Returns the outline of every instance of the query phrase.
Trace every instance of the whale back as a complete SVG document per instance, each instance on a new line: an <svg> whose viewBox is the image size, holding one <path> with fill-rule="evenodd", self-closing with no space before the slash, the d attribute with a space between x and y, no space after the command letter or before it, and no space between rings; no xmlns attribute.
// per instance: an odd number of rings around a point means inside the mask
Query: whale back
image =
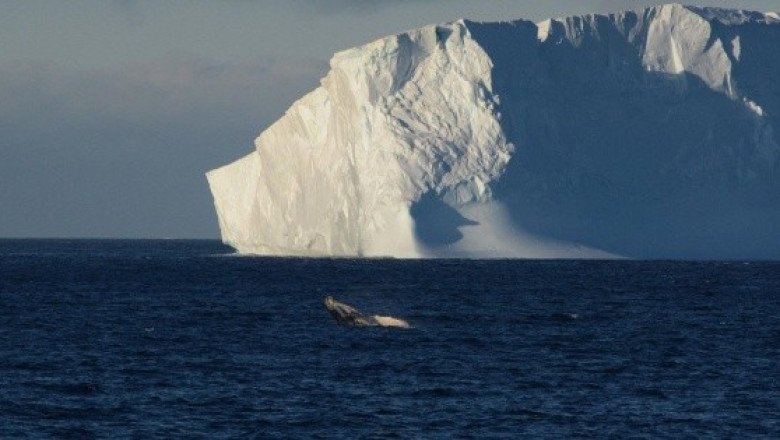
<svg viewBox="0 0 780 440"><path fill-rule="evenodd" d="M332 296L327 296L324 301L325 306L328 311L339 324L343 324L361 326L377 325L376 320L373 318L364 314L352 306L335 300Z"/></svg>

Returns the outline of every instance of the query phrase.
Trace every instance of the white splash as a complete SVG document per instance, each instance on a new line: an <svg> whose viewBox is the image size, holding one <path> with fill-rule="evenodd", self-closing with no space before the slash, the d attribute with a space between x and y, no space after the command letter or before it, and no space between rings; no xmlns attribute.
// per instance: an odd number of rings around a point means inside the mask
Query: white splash
<svg viewBox="0 0 780 440"><path fill-rule="evenodd" d="M389 316L375 315L373 317L376 321L379 326L386 327L391 327L398 328L407 329L411 328L410 324L405 320Z"/></svg>

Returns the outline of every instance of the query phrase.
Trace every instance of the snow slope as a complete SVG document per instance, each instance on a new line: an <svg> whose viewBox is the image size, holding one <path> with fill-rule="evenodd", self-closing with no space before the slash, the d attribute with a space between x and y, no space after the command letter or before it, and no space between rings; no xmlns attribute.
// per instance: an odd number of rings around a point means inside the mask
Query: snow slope
<svg viewBox="0 0 780 440"><path fill-rule="evenodd" d="M321 86L298 101L255 141L256 150L240 160L207 173L224 241L244 254L432 257L657 258L780 258L780 145L774 133L780 119L780 20L777 15L669 4L641 11L554 19L537 24L526 21L479 23L464 20L417 29L335 54Z"/></svg>

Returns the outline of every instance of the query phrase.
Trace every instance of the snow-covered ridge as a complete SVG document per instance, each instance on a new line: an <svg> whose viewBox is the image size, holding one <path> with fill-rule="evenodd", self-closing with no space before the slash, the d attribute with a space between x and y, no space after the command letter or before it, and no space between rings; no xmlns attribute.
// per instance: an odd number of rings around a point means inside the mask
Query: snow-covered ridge
<svg viewBox="0 0 780 440"><path fill-rule="evenodd" d="M623 22L627 16L636 15L655 16L666 13L671 14L677 12L688 12L693 13L710 22L717 22L726 26L741 25L748 23L763 24L771 24L780 21L780 15L776 12L767 12L763 13L755 11L712 7L700 7L675 3L670 3L652 7L640 11L632 10L627 10L609 14L592 14L580 16L553 18L537 23L541 28L544 23L555 21L563 23L579 19L594 21L596 17L604 17Z"/></svg>
<svg viewBox="0 0 780 440"><path fill-rule="evenodd" d="M420 28L337 53L320 87L293 104L284 116L255 139L256 150L238 161L207 173L224 241L245 253L283 255L529 257L679 256L780 255L780 193L780 149L774 134L780 112L780 81L770 72L780 72L780 22L777 15L671 4L634 12L552 19L536 24L525 20L482 24L465 20Z"/></svg>
<svg viewBox="0 0 780 440"><path fill-rule="evenodd" d="M737 25L742 25L750 23L759 24L774 24L780 22L780 16L775 12L768 12L764 13L752 11L708 7L700 8L701 7L686 6L687 9L699 15L706 20L711 21L716 21L724 25L730 26Z"/></svg>

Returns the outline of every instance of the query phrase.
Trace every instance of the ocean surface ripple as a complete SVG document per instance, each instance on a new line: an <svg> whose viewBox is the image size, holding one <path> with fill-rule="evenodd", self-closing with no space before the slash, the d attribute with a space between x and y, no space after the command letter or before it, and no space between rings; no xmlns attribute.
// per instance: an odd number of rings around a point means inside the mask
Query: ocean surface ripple
<svg viewBox="0 0 780 440"><path fill-rule="evenodd" d="M485 438L489 437L600 438L780 438L780 264L763 262L366 260L230 257L230 250L213 241L44 240L0 240L0 438ZM337 326L321 303L328 294L364 310L408 319L413 330Z"/></svg>

